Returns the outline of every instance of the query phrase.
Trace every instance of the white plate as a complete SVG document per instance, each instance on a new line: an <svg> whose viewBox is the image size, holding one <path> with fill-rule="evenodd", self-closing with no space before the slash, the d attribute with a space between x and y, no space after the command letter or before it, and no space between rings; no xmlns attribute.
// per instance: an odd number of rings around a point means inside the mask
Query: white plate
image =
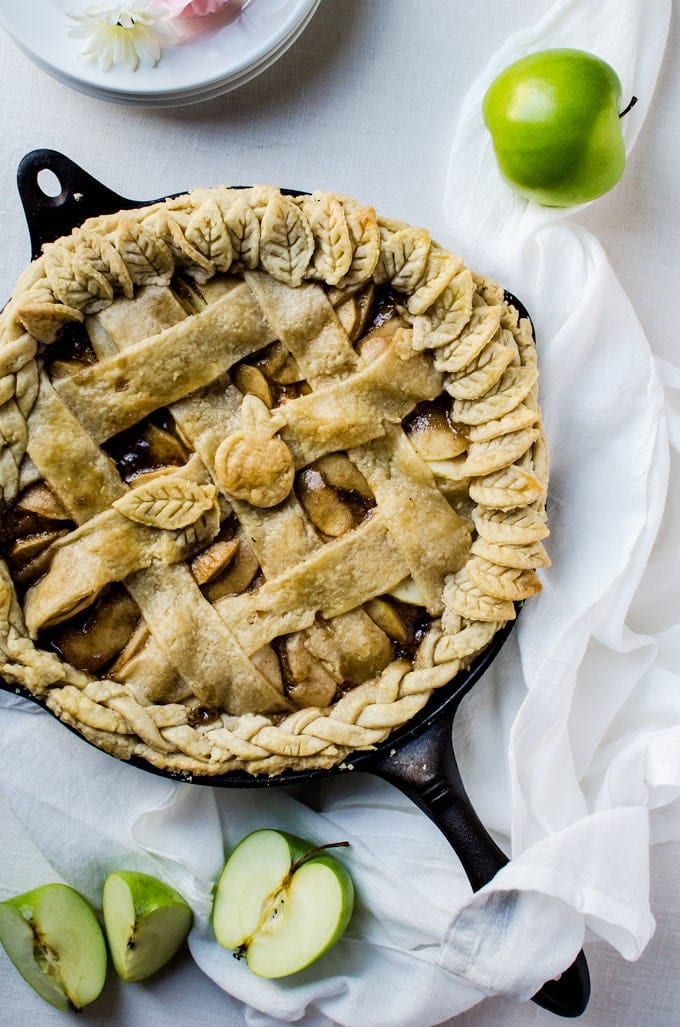
<svg viewBox="0 0 680 1027"><path fill-rule="evenodd" d="M160 61L155 67L140 66L133 72L123 65L115 65L104 73L93 59L80 56L84 41L72 39L68 34L74 24L68 17L68 11L83 11L93 0L0 0L0 24L33 62L67 86L95 97L117 103L153 107L175 106L212 98L242 85L269 67L287 50L305 29L320 4L320 0L251 0L243 10L204 18L187 19L175 22L187 35L180 44L165 47Z"/></svg>

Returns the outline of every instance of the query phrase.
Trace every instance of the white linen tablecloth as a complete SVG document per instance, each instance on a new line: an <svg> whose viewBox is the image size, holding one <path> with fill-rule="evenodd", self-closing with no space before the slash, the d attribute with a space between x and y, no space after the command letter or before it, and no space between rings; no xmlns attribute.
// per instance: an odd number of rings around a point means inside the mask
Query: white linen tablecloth
<svg viewBox="0 0 680 1027"><path fill-rule="evenodd" d="M152 112L113 106L69 91L29 63L6 38L0 34L0 79L5 97L0 114L0 204L3 243L0 266L0 295L7 297L28 256L28 242L19 200L12 183L22 154L41 145L63 151L118 192L143 199L209 183L270 181L301 188L327 188L354 196L386 213L426 226L444 243L449 242L443 205L448 158L460 103L478 72L511 32L534 23L545 11L539 0L515 0L502 4L484 0L466 6L451 0L325 0L305 34L273 68L240 90L196 107ZM658 356L677 365L677 322L673 301L680 263L680 223L675 181L680 154L680 134L677 123L680 95L680 17L675 8L664 65L651 108L622 182L612 193L581 213L579 221L599 238ZM652 850L652 906L658 930L639 962L630 965L602 944L586 946L594 984L591 1004L581 1022L589 1027L680 1023L680 987L674 962L680 940L680 875L677 845L661 845ZM83 1024L242 1024L242 1011L187 959L143 986L125 988L110 979L103 999L80 1017ZM57 1023L62 1016L34 998L0 954L0 1022L19 1025ZM538 1025L556 1021L538 1008L492 998L455 1020L470 1025ZM665 594L661 566L655 624L640 624L640 631L678 623L678 596ZM5 853L27 851L11 811L0 801L0 836ZM680 512L680 480L674 467L664 532L670 532ZM474 796L474 760L469 783Z"/></svg>

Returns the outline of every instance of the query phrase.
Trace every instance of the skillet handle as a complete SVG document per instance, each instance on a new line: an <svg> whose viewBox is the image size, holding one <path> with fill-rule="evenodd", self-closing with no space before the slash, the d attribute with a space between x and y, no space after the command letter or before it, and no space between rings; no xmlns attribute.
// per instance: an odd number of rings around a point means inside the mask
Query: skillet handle
<svg viewBox="0 0 680 1027"><path fill-rule="evenodd" d="M433 721L427 730L381 758L377 774L395 785L412 799L437 825L456 852L474 891L478 890L492 879L501 868L508 863L508 858L492 839L477 816L466 794L451 743L451 719L445 717Z"/></svg>
<svg viewBox="0 0 680 1027"><path fill-rule="evenodd" d="M492 879L501 868L508 863L508 858L492 839L477 816L467 796L455 758L451 738L451 717L432 720L427 729L406 743L378 758L371 768L377 775L394 784L414 801L437 825L455 850L474 890L478 890ZM572 965L557 978L547 982L532 998L536 1004L557 1015L571 1018L580 1016L586 1008L590 997L590 978L585 956L582 950Z"/></svg>
<svg viewBox="0 0 680 1027"><path fill-rule="evenodd" d="M136 201L121 196L105 186L65 155L52 149L42 148L27 153L20 162L17 172L17 184L29 231L33 260L40 255L43 244L69 234L87 218L96 214L114 213L120 210L144 205L144 201ZM57 180L59 191L54 195L49 194L42 186L40 177L42 172L50 172Z"/></svg>

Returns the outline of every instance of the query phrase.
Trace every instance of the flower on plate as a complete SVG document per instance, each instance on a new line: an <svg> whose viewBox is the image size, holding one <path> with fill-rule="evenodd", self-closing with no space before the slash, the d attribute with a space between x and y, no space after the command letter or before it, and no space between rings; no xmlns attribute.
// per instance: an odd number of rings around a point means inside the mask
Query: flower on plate
<svg viewBox="0 0 680 1027"><path fill-rule="evenodd" d="M87 44L81 54L94 57L105 72L112 64L125 63L133 72L141 62L152 67L161 58L162 44L176 41L176 33L167 23L168 13L161 10L156 0L132 0L132 2L122 2L88 6L80 13L70 13L69 17L78 24L68 33L72 37L86 40Z"/></svg>
<svg viewBox="0 0 680 1027"><path fill-rule="evenodd" d="M233 4L233 0L158 0L161 6L167 10L172 17L191 17L208 15L218 13Z"/></svg>

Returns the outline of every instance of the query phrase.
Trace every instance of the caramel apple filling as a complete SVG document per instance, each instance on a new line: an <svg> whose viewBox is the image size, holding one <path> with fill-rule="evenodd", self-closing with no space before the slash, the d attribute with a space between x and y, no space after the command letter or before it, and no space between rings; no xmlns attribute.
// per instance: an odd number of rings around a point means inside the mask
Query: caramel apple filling
<svg viewBox="0 0 680 1027"><path fill-rule="evenodd" d="M151 206L93 220L52 244L27 271L0 319L0 674L44 699L53 711L103 748L183 773L217 774L237 769L259 774L338 764L353 750L373 747L420 711L431 695L469 665L540 584L535 571L548 563L544 548L547 462L537 397L537 361L531 327L499 289L419 230L329 193L292 197L265 187L201 190Z"/></svg>
<svg viewBox="0 0 680 1027"><path fill-rule="evenodd" d="M249 430L229 433L215 452L215 476L227 497L265 509L283 504L293 489L291 504L303 513L308 552L352 532L376 511L376 499L369 482L349 453L332 449L295 471L290 449L279 436L272 411L314 394L295 358L277 339L235 365L228 378L238 392L242 419L248 402L256 412L248 421ZM412 660L432 621L413 585L410 603L399 600L396 581L394 597L386 591L362 604L359 610L326 620L321 617L302 630L282 635L257 653L261 667L283 696L297 707L327 707L352 688L375 676L398 655ZM143 645L150 650L155 644L144 628L141 612L123 579L107 583L85 608L64 609L38 630L37 641L80 670L93 675L109 674L135 684L131 669L139 660L139 632L147 635ZM76 529L65 508L43 479L28 485L17 500L5 546L16 579L26 589L36 589L55 556L55 543ZM175 420L172 408L163 408L104 441L103 446L125 484L135 489L187 467L192 452L190 440L182 433L181 411ZM184 553L193 579L211 603L257 591L266 579L256 551L237 515L223 502L215 536ZM361 352L381 361L399 326L397 293L369 286L347 296L336 291L334 309L353 344L361 339ZM450 459L464 451L466 442L450 423L450 397L419 401L409 398L401 425L406 437L425 460ZM97 363L96 351L109 352L113 311L108 317L64 333L52 351L46 368L53 384ZM232 282L213 281L206 296L196 284L176 278L171 296L183 309L205 310L213 299L234 287ZM471 521L462 529L454 512L450 513L460 549L451 566L462 566L470 544ZM147 305L165 326L173 321L152 289ZM160 688L148 680L148 671L139 683L140 696L156 698ZM335 416L341 432L355 430L342 422L346 412L340 395ZM304 446L304 412L284 423L301 426L297 446ZM68 570L77 580L79 573L77 561ZM168 669L162 668L161 680L165 684ZM84 329L92 328L92 342Z"/></svg>

